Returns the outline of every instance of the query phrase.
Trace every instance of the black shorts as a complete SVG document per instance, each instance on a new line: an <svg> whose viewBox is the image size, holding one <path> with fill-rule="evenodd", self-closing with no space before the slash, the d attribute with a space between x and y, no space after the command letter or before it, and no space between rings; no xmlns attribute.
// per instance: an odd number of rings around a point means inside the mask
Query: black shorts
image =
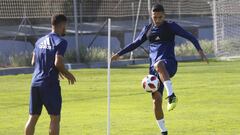
<svg viewBox="0 0 240 135"><path fill-rule="evenodd" d="M30 98L29 109L29 113L32 115L40 115L42 110L42 108L43 104L50 115L60 115L62 103L61 91L61 87L58 85L53 85L51 86L32 86L31 89Z"/></svg>

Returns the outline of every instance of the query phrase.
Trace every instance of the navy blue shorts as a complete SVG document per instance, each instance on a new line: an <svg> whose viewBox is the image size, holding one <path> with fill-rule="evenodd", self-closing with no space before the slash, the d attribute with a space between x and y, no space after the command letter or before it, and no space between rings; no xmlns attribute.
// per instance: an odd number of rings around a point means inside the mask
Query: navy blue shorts
<svg viewBox="0 0 240 135"><path fill-rule="evenodd" d="M32 86L31 89L30 97L29 110L29 114L34 115L40 115L42 110L42 106L44 105L46 109L47 110L49 115L60 115L62 102L61 91L61 87L58 85L53 85L51 86Z"/></svg>
<svg viewBox="0 0 240 135"><path fill-rule="evenodd" d="M160 61L163 61L165 64L166 69L169 74L170 78L174 76L176 74L177 70L177 61L174 60L164 59ZM157 76L160 81L160 86L158 90L161 94L163 94L164 86L163 82L161 80L159 75L155 69L153 68L155 67L150 67L149 72L149 74Z"/></svg>

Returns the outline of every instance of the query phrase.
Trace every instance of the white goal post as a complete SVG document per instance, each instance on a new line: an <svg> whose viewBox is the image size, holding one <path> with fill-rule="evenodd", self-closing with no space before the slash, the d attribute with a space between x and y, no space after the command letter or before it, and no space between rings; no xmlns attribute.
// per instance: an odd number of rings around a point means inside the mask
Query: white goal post
<svg viewBox="0 0 240 135"><path fill-rule="evenodd" d="M214 44L215 54L217 58L224 59L240 58L240 1L238 0L213 0L212 3L213 27L214 25Z"/></svg>

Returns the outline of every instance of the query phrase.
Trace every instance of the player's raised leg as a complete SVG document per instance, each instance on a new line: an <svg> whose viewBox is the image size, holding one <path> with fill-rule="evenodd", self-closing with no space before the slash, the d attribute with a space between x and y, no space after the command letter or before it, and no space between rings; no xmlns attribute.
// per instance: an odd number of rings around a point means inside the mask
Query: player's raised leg
<svg viewBox="0 0 240 135"><path fill-rule="evenodd" d="M176 106L177 102L177 98L174 93L173 91L172 84L171 79L170 81L170 76L166 68L165 63L164 61L160 60L161 61L157 61L154 65L155 70L157 71L159 75L161 80L163 83L165 88L166 88L168 99L168 104L167 109L168 111L173 110Z"/></svg>
<svg viewBox="0 0 240 135"><path fill-rule="evenodd" d="M162 94L161 96L160 92L156 91L157 92L152 93L153 105L153 107L155 115L157 122L158 125L163 135L167 134L167 130L165 126L164 116L162 108Z"/></svg>
<svg viewBox="0 0 240 135"><path fill-rule="evenodd" d="M49 130L49 135L59 135L60 129L60 115L50 115L50 120L51 118Z"/></svg>
<svg viewBox="0 0 240 135"><path fill-rule="evenodd" d="M36 124L40 115L29 115L29 118L25 126L24 134L27 135L33 135L34 133Z"/></svg>

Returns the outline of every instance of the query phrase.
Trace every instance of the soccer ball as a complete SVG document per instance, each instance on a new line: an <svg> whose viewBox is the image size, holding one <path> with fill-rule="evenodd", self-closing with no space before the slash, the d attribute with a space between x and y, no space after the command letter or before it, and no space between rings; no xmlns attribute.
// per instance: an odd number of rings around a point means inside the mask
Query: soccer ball
<svg viewBox="0 0 240 135"><path fill-rule="evenodd" d="M153 75L147 75L147 76L143 78L142 82L142 86L145 91L147 92L151 92L152 93L157 91L159 87L160 83L159 79L155 76Z"/></svg>

